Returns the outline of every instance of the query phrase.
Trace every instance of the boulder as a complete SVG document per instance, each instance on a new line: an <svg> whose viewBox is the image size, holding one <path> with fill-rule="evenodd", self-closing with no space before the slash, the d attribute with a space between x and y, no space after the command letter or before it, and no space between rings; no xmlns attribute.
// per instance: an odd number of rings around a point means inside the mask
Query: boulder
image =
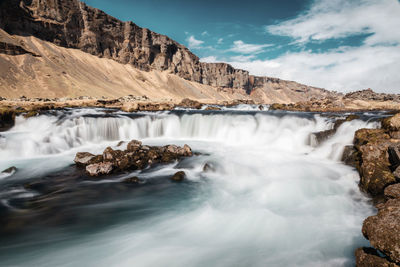
<svg viewBox="0 0 400 267"><path fill-rule="evenodd" d="M179 182L183 181L185 179L186 175L184 171L178 171L180 172L176 172L171 178L172 181Z"/></svg>
<svg viewBox="0 0 400 267"><path fill-rule="evenodd" d="M362 190L374 196L382 195L386 186L396 183L396 179L393 174L390 168L391 165L389 161L388 152L388 147L393 145L389 136L383 129L361 129L355 132L354 146L359 154L359 162L357 168L360 174L360 186Z"/></svg>
<svg viewBox="0 0 400 267"><path fill-rule="evenodd" d="M394 176L397 180L398 181L400 182L400 166L398 167L397 167L395 171L393 173Z"/></svg>
<svg viewBox="0 0 400 267"><path fill-rule="evenodd" d="M393 116L388 118L383 119L382 122L382 128L383 128L390 131L400 131L400 113L398 113Z"/></svg>
<svg viewBox="0 0 400 267"><path fill-rule="evenodd" d="M396 183L398 184L389 185L391 186L386 187L384 191L384 195L386 199L393 199L400 198L400 183Z"/></svg>
<svg viewBox="0 0 400 267"><path fill-rule="evenodd" d="M14 166L13 166L11 167L10 167L6 169L1 172L3 174L10 174L10 175L14 174L17 170L18 169Z"/></svg>
<svg viewBox="0 0 400 267"><path fill-rule="evenodd" d="M388 259L380 257L378 253L375 249L371 248L358 248L355 253L356 261L356 266L359 267L397 267L400 266L388 260Z"/></svg>
<svg viewBox="0 0 400 267"><path fill-rule="evenodd" d="M368 217L363 223L362 232L366 238L370 241L371 245L385 254L389 258L394 262L400 263L400 199L390 199L383 205L380 208L377 215Z"/></svg>
<svg viewBox="0 0 400 267"><path fill-rule="evenodd" d="M87 166L86 167L86 171L88 175L92 176L96 176L107 175L111 173L113 171L114 167L113 163L109 162L103 162L99 163L91 164Z"/></svg>
<svg viewBox="0 0 400 267"><path fill-rule="evenodd" d="M108 161L113 162L120 158L123 154L121 150L114 150L110 147L108 147L104 150L103 155L103 159L104 161Z"/></svg>
<svg viewBox="0 0 400 267"><path fill-rule="evenodd" d="M76 155L74 160L75 164L79 166L84 167L91 164L98 163L102 161L102 157L101 156L97 156L87 152L78 152Z"/></svg>

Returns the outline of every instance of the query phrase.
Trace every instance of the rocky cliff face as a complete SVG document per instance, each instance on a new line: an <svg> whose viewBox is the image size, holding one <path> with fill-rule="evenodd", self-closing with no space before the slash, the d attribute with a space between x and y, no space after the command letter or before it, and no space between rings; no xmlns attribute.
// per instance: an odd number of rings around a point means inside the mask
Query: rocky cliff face
<svg viewBox="0 0 400 267"><path fill-rule="evenodd" d="M100 57L110 58L124 64L131 64L142 70L167 70L185 79L209 85L220 87L238 88L246 90L250 90L253 85L247 71L238 70L225 63L209 64L200 62L198 57L191 53L187 48L165 36L140 27L131 22L123 22L106 14L100 10L88 6L77 0L3 0L0 5L0 27L10 34L25 35L31 35L64 47L76 48Z"/></svg>
<svg viewBox="0 0 400 267"><path fill-rule="evenodd" d="M225 63L202 63L197 56L190 52L187 48L168 37L138 26L132 22L123 22L95 8L90 7L77 0L2 0L0 4L0 27L10 34L23 35L31 35L64 47L78 49L99 57L109 58L124 64L130 64L141 70L147 71L152 70L166 71L188 80L221 88L232 88L236 90L243 90L249 94L256 88L267 88L271 90L278 90L285 85L285 81L272 78L251 76L247 71L236 69ZM325 90L310 87L287 81L288 88L299 87L305 92L317 89L317 93L328 94ZM261 97L270 97L268 93L259 93Z"/></svg>

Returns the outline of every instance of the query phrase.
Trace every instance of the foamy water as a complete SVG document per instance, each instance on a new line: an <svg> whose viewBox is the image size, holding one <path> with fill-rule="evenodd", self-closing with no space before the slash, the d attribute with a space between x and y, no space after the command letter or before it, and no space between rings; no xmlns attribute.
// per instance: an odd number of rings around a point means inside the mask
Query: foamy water
<svg viewBox="0 0 400 267"><path fill-rule="evenodd" d="M149 181L155 177L171 175L180 169L187 173L187 182L166 187L164 192L150 192L118 202L100 204L87 209L104 217L106 210L125 209L120 220L93 233L66 231L64 236L62 228L55 234L49 233L43 240L29 239L29 244L18 241L0 248L0 259L5 265L28 266L351 266L354 262L353 249L367 244L361 234L362 220L373 212L368 200L358 190L358 175L355 170L339 162L345 145L351 144L355 131L360 128L376 127L378 123L359 120L344 123L333 137L317 147L310 146L310 133L331 128L333 121L317 114L306 114L263 112L246 112L244 107L240 107L241 111L235 110L216 112L170 112L146 114L132 117L120 111L107 116L100 110L79 110L25 119L18 117L16 127L3 134L0 146L0 169L14 165L20 170L13 176L5 178L1 182L11 179L22 180L58 171L71 164L76 151L99 153L108 145L115 146L121 140L141 139L145 144L162 145L173 143L179 145L188 144L203 155L141 173L135 172L141 179ZM138 204L152 211L130 219ZM213 171L207 172L202 171L205 162L212 166ZM11 195L4 192L0 196L7 200ZM116 179L106 180L102 183L116 183Z"/></svg>

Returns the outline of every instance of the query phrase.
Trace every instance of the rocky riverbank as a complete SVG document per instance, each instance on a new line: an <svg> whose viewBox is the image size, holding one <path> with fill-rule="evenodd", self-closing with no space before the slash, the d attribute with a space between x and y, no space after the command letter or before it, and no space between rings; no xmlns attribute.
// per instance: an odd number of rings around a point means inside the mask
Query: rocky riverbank
<svg viewBox="0 0 400 267"><path fill-rule="evenodd" d="M362 233L370 242L372 248L359 248L356 252L356 260L357 266L400 266L400 113L397 114L382 121L382 127L379 129L360 129L355 133L354 146L347 147L343 155L343 161L348 164L356 167L360 175L360 181L359 185L361 190L372 196L376 207L378 211L377 215L369 217L363 222Z"/></svg>

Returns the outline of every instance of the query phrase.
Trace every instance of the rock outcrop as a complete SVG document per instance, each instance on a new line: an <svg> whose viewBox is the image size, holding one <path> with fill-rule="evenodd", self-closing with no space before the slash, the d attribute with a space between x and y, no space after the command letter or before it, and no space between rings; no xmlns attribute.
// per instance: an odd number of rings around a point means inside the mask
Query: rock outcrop
<svg viewBox="0 0 400 267"><path fill-rule="evenodd" d="M129 170L140 170L157 163L168 163L183 157L189 157L193 155L191 148L187 144L182 147L174 145L169 145L161 147L155 146L144 146L139 140L133 140L127 144L127 149L123 151L121 150L115 150L108 146L104 151L102 155L95 155L85 152L81 152L77 153L74 161L78 167L84 167L88 176L98 176L107 175L115 172L119 172Z"/></svg>
<svg viewBox="0 0 400 267"><path fill-rule="evenodd" d="M399 266L400 262L400 182L397 172L400 168L400 138L396 138L394 133L400 130L400 113L382 120L382 128L378 129L360 129L355 133L354 146L346 148L342 159L347 163L357 168L360 175L360 188L364 191L373 196L378 210L378 214L367 218L363 223L362 232L365 237L369 240L373 248L361 248L356 251L356 260L357 266Z"/></svg>
<svg viewBox="0 0 400 267"><path fill-rule="evenodd" d="M256 99L275 98L277 94L286 101L290 101L293 95L298 95L298 100L305 99L301 96L318 96L322 97L332 94L325 90L275 78L251 76L247 71L234 68L230 65L225 63L208 63L200 62L199 58L182 45L164 35L159 34L138 26L132 22L123 22L95 8L89 7L84 3L77 0L5 0L0 2L0 27L10 34L25 36L33 36L66 48L75 48L99 57L112 59L123 64L129 64L141 70L149 71L151 70L166 71L188 80L219 88L229 88L249 94L253 94ZM24 53L17 48L13 48L14 53ZM254 90L269 88L268 92L264 90ZM286 89L285 93L280 93Z"/></svg>

